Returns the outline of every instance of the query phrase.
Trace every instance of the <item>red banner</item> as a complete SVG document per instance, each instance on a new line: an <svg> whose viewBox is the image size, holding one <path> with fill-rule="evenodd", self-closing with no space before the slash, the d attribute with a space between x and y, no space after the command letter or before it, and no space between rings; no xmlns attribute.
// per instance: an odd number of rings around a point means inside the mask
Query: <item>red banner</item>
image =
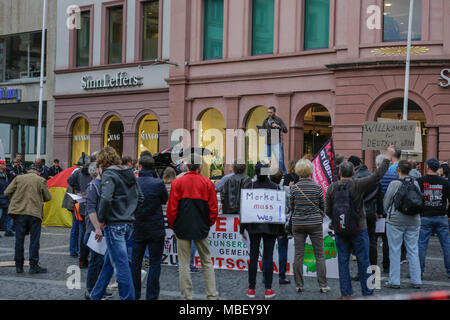
<svg viewBox="0 0 450 320"><path fill-rule="evenodd" d="M314 168L312 176L312 180L319 184L322 188L324 196L326 196L326 192L328 188L337 178L334 174L335 170L335 155L332 138L321 148L321 149L312 161Z"/></svg>

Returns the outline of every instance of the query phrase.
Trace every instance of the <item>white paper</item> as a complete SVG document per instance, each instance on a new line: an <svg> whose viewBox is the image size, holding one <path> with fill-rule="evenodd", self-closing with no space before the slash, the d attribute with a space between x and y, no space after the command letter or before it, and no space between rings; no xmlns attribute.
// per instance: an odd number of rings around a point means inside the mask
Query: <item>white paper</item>
<svg viewBox="0 0 450 320"><path fill-rule="evenodd" d="M241 223L258 223L285 224L286 220L286 215L285 211L286 199L285 191L282 191L270 189L241 189L241 206L240 210L241 214Z"/></svg>
<svg viewBox="0 0 450 320"><path fill-rule="evenodd" d="M97 242L99 241L95 240L95 232L93 231L91 231L91 233L87 243L87 246L98 254L105 255L106 249L107 249L106 242L104 236L101 241L102 242Z"/></svg>
<svg viewBox="0 0 450 320"><path fill-rule="evenodd" d="M79 203L82 203L86 201L86 199L83 199L83 197L79 195L70 193L67 193L73 200Z"/></svg>
<svg viewBox="0 0 450 320"><path fill-rule="evenodd" d="M385 218L381 218L376 221L376 233L384 233L385 231Z"/></svg>

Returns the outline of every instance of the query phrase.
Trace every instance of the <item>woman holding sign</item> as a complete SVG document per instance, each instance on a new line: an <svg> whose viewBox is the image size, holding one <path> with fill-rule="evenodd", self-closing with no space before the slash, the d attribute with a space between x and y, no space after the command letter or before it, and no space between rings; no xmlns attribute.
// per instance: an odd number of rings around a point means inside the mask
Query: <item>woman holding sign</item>
<svg viewBox="0 0 450 320"><path fill-rule="evenodd" d="M313 167L312 162L306 159L299 160L295 167L295 171L300 177L299 182L291 187L290 206L293 211L292 221L293 229L295 253L294 262L294 278L298 292L304 292L303 271L306 238L309 236L311 240L317 267L317 278L320 288L320 292L324 293L331 290L327 285L326 270L323 241L323 228L322 226L324 214L324 198L321 186L314 182L311 178L313 171Z"/></svg>
<svg viewBox="0 0 450 320"><path fill-rule="evenodd" d="M247 230L250 238L250 253L249 276L249 287L246 295L250 298L255 298L255 293L257 269L258 263L260 243L262 238L263 244L263 268L265 288L265 298L272 298L277 294L272 290L273 270L273 254L276 238L283 235L284 231L284 225L267 223L242 223L240 227L240 232L245 241L247 238L243 231ZM245 185L244 189L281 189L276 184L270 181L268 176L262 174L261 169L264 168L269 168L269 165L258 162L255 167L255 173L258 181L254 182L251 181Z"/></svg>

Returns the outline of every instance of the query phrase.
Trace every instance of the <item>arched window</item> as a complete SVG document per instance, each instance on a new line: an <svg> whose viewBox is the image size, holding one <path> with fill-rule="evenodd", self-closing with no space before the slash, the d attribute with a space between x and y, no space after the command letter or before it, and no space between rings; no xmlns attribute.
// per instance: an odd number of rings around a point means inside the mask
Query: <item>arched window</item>
<svg viewBox="0 0 450 320"><path fill-rule="evenodd" d="M138 158L142 151L149 151L153 155L159 151L159 123L157 118L151 114L147 114L140 122L138 132L138 149L137 147L138 154Z"/></svg>
<svg viewBox="0 0 450 320"><path fill-rule="evenodd" d="M71 160L72 165L77 163L81 156L83 152L88 155L90 154L90 134L91 132L89 122L84 118L80 118L75 121L73 126L72 133L72 162Z"/></svg>
<svg viewBox="0 0 450 320"><path fill-rule="evenodd" d="M225 138L225 121L223 115L216 109L212 108L204 112L200 119L199 138L199 147L207 148L212 154L204 157L204 164L202 174L207 177L215 177L222 176L224 171Z"/></svg>
<svg viewBox="0 0 450 320"><path fill-rule="evenodd" d="M120 118L116 116L111 116L107 121L105 125L104 138L104 147L109 146L114 148L121 157L123 153L123 133L124 129L123 124Z"/></svg>

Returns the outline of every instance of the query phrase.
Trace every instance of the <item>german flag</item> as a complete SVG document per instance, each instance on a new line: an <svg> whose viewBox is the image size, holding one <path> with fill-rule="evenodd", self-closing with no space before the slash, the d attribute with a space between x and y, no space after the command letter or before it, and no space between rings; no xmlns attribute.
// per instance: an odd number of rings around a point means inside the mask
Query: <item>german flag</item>
<svg viewBox="0 0 450 320"><path fill-rule="evenodd" d="M68 185L67 180L76 168L78 167L74 166L63 171L47 181L48 187L51 194L51 201L44 203L44 217L42 222L42 226L47 227L72 227L72 216L71 212L66 209L62 208L62 204Z"/></svg>

